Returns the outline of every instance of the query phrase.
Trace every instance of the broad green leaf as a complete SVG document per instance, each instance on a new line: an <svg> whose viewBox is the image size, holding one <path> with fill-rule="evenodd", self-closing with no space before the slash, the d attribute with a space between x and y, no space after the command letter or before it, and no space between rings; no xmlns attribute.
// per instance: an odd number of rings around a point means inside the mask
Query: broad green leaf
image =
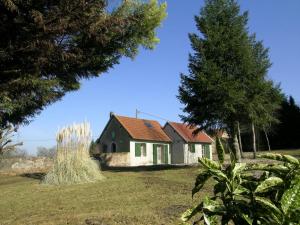
<svg viewBox="0 0 300 225"><path fill-rule="evenodd" d="M284 159L287 163L288 162L292 164L299 165L300 164L298 159L290 155L283 155L283 161Z"/></svg>
<svg viewBox="0 0 300 225"><path fill-rule="evenodd" d="M221 169L222 169L220 163L217 162L206 158L199 158L199 163L213 175L219 177L221 179L229 180L228 179L228 177L223 173Z"/></svg>
<svg viewBox="0 0 300 225"><path fill-rule="evenodd" d="M262 158L274 160L282 161L282 157L283 158L281 154L273 153L264 153L266 154L261 154L257 155L257 158Z"/></svg>
<svg viewBox="0 0 300 225"><path fill-rule="evenodd" d="M201 212L203 208L203 203L200 204L194 207L189 209L182 214L181 216L181 220L185 222L188 221L195 215L199 212Z"/></svg>
<svg viewBox="0 0 300 225"><path fill-rule="evenodd" d="M199 160L200 164L206 168L206 169L215 170L221 170L221 166L220 163L217 162L209 159L207 158L199 158Z"/></svg>
<svg viewBox="0 0 300 225"><path fill-rule="evenodd" d="M275 173L284 173L289 172L290 169L287 167L283 165L277 165L261 164L254 164L252 165L247 165L247 170L258 170L267 171Z"/></svg>
<svg viewBox="0 0 300 225"><path fill-rule="evenodd" d="M210 171L205 171L201 173L197 176L196 180L195 185L192 191L192 196L198 192L203 187L205 183L211 176L212 175L208 172Z"/></svg>
<svg viewBox="0 0 300 225"><path fill-rule="evenodd" d="M216 176L222 180L224 180L228 181L228 178L225 173L224 173L220 170L210 170L211 173Z"/></svg>
<svg viewBox="0 0 300 225"><path fill-rule="evenodd" d="M223 182L218 182L214 187L214 195L217 195L219 193L224 193L226 189L226 184Z"/></svg>
<svg viewBox="0 0 300 225"><path fill-rule="evenodd" d="M294 157L289 155L285 155L270 153L264 153L266 154L261 154L256 157L261 158L262 158L274 160L285 162L293 164L298 165L300 164L298 159Z"/></svg>
<svg viewBox="0 0 300 225"><path fill-rule="evenodd" d="M271 177L265 180L259 185L258 186L255 191L255 193L263 193L268 191L274 188L275 187L280 185L283 184L283 180L281 178L277 177Z"/></svg>
<svg viewBox="0 0 300 225"><path fill-rule="evenodd" d="M281 199L281 207L283 211L285 214L289 214L298 209L299 211L300 207L300 179L298 178L296 178L297 180L293 186L284 193Z"/></svg>
<svg viewBox="0 0 300 225"><path fill-rule="evenodd" d="M221 213L225 211L227 209L223 206L224 205L216 201L212 200L207 197L207 198L204 199L203 205L203 209L205 209L211 212L216 213Z"/></svg>
<svg viewBox="0 0 300 225"><path fill-rule="evenodd" d="M243 213L242 212L242 216L245 221L250 225L254 224L253 223L253 221L250 217L249 219L249 216Z"/></svg>
<svg viewBox="0 0 300 225"><path fill-rule="evenodd" d="M238 195L251 193L250 192L250 190L240 185L238 186L237 187L233 192L234 195Z"/></svg>
<svg viewBox="0 0 300 225"><path fill-rule="evenodd" d="M234 179L235 178L237 174L241 173L244 169L245 171L246 165L246 163L236 163L232 171L232 175Z"/></svg>
<svg viewBox="0 0 300 225"><path fill-rule="evenodd" d="M262 207L267 209L268 210L272 211L277 215L282 215L281 211L268 199L263 197L260 197L256 196L255 198L256 202L260 204Z"/></svg>
<svg viewBox="0 0 300 225"><path fill-rule="evenodd" d="M210 215L203 213L204 224L207 225L215 225L219 224L217 223L217 219L216 216L212 215Z"/></svg>

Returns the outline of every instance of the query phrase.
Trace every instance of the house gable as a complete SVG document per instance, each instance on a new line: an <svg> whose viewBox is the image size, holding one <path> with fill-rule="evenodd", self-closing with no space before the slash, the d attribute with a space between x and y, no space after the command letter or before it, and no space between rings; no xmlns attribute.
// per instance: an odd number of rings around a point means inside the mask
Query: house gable
<svg viewBox="0 0 300 225"><path fill-rule="evenodd" d="M122 125L116 118L112 115L110 119L104 129L98 140L98 142L100 145L101 152L113 152L113 146L115 143L116 151L117 152L129 152L130 150L130 141L132 138L125 128Z"/></svg>
<svg viewBox="0 0 300 225"><path fill-rule="evenodd" d="M139 140L149 142L171 142L171 140L168 136L163 130L160 124L156 121L152 120L140 119L122 116L115 115L115 117L119 122L126 130L132 139L137 140Z"/></svg>

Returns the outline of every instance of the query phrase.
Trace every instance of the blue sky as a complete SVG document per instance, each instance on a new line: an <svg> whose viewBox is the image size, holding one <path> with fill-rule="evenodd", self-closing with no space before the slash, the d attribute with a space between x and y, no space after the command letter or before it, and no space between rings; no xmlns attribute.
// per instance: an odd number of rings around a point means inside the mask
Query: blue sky
<svg viewBox="0 0 300 225"><path fill-rule="evenodd" d="M122 59L119 65L97 78L83 81L80 91L67 94L62 100L48 107L28 125L20 128L16 138L24 142L23 148L34 155L37 146L43 146L50 147L55 145L55 135L59 127L75 122L80 122L86 120L91 123L94 137L98 137L108 120L110 110L120 115L135 116L135 109L158 115L169 120L179 121L182 106L176 98L180 81L180 73L187 73L188 54L191 50L188 36L188 32L196 32L194 20L194 15L198 14L200 9L204 5L204 0L168 0L168 16L160 29L156 30L161 41L154 51L146 51L141 49L140 53L133 61L129 59ZM268 76L281 85L284 93L294 96L298 103L300 99L300 46L299 42L300 38L300 1L268 0L240 0L242 10L249 10L249 30L257 34L257 38L264 41L265 46L270 48L270 57L273 64ZM156 119L149 116L140 114L140 118ZM164 120L157 120L163 124Z"/></svg>

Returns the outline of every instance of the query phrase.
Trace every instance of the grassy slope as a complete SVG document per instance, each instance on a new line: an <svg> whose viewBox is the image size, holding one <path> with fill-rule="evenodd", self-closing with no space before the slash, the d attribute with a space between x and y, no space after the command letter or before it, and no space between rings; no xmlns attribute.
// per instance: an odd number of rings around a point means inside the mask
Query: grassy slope
<svg viewBox="0 0 300 225"><path fill-rule="evenodd" d="M197 168L178 169L155 171L133 172L103 172L107 178L105 181L91 184L57 187L41 185L38 179L16 176L0 176L0 224L91 224L103 224L107 225L122 224L156 225L159 224L175 224L179 223L179 217L182 212L193 204L191 197L191 191L197 172Z"/></svg>

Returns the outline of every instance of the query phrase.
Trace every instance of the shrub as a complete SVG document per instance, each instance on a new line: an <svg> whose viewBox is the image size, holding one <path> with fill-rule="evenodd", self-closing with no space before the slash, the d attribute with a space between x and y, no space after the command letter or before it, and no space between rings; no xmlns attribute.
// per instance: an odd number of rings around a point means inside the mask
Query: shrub
<svg viewBox="0 0 300 225"><path fill-rule="evenodd" d="M37 147L37 156L40 157L45 157L53 159L55 157L56 153L56 147L47 148L45 147Z"/></svg>
<svg viewBox="0 0 300 225"><path fill-rule="evenodd" d="M244 163L236 163L233 157L229 166L204 158L198 160L203 168L202 172L197 176L192 195L200 191L208 179L212 178L215 182L212 196L208 196L196 206L186 211L182 216L182 220L186 222L193 218L197 224L204 220L204 224L219 224L254 225L258 224L265 225L269 224L276 225L295 225L300 224L300 165L299 160L291 156L286 155L272 154L268 153L259 157L278 161L277 163L248 165Z"/></svg>
<svg viewBox="0 0 300 225"><path fill-rule="evenodd" d="M71 184L93 182L105 179L100 172L99 166L95 161L90 158L89 153L89 146L91 142L91 136L90 125L87 123L83 123L81 124L75 124L71 126L62 129L58 132L56 140L57 140L57 152L52 170L46 175L44 179L44 183L49 184L53 184L57 185L62 184Z"/></svg>

